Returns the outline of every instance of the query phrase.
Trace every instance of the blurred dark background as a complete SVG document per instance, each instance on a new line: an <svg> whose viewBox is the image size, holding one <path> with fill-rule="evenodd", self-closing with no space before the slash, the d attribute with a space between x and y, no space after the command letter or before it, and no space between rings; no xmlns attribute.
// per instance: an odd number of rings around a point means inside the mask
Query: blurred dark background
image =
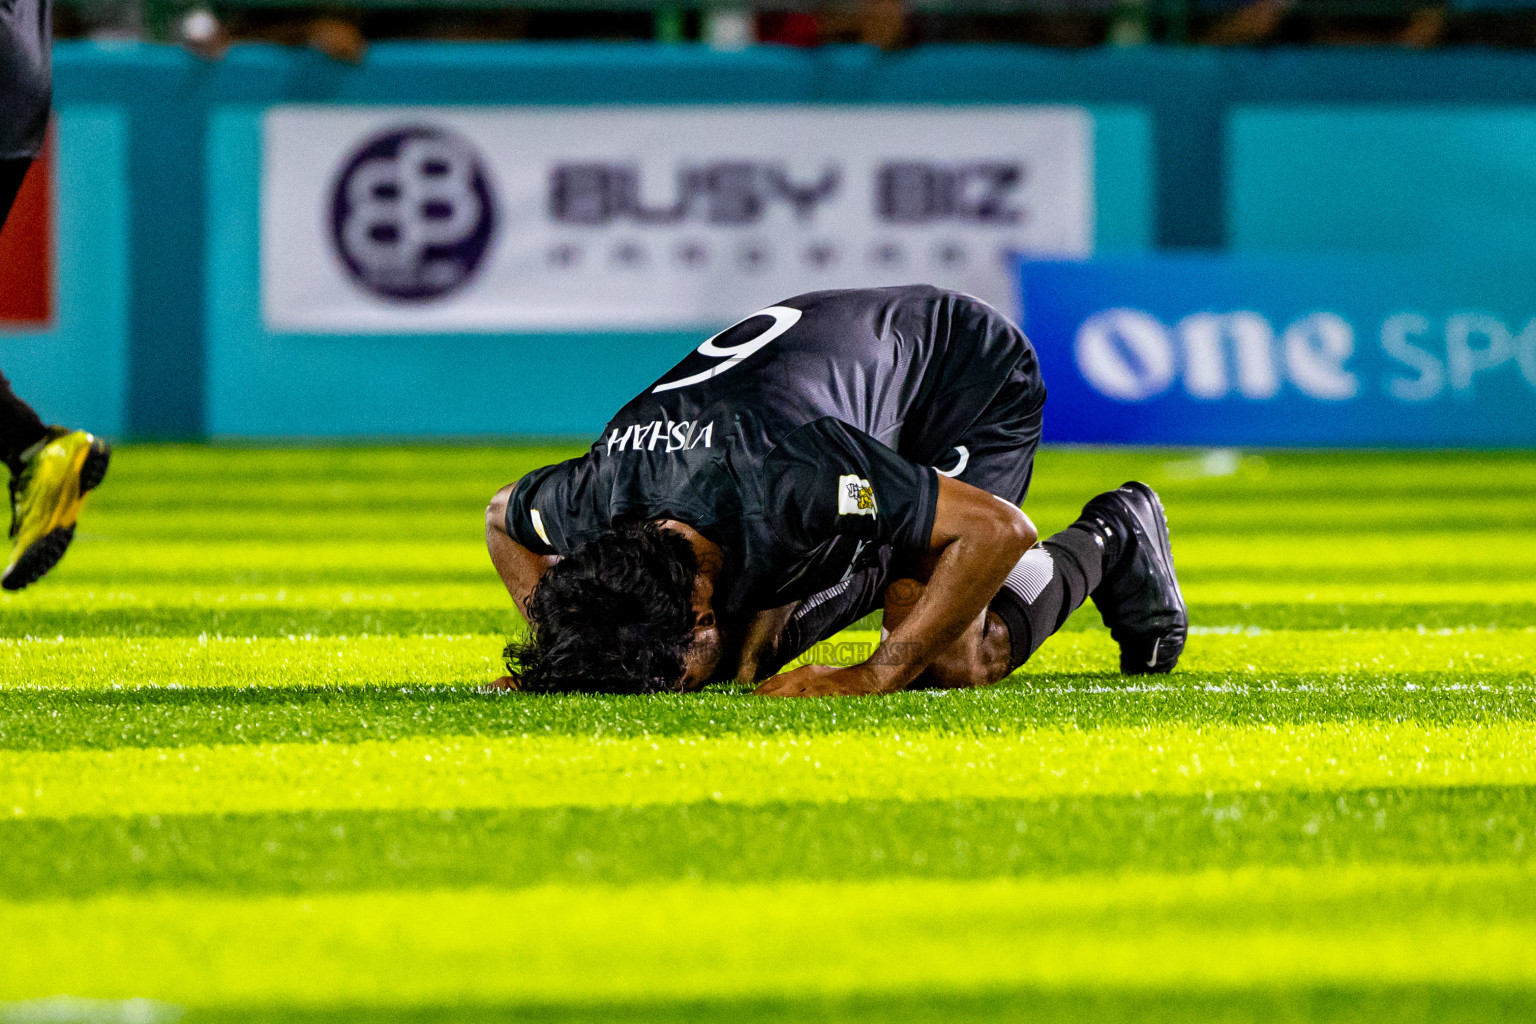
<svg viewBox="0 0 1536 1024"><path fill-rule="evenodd" d="M892 50L930 43L1012 43L1061 48L1108 46L1131 47L1153 43L1229 46L1315 45L1426 48L1470 45L1509 48L1536 47L1536 4L1514 0L1463 0L1435 5L1416 0L913 0L760 0L752 5L686 0L381 0L340 5L297 0L67 0L56 8L57 37L134 38L183 42L213 57L232 41L252 40L314 46L342 60L357 60L369 41L386 39L704 42L727 49L758 42L807 47L856 41Z"/></svg>

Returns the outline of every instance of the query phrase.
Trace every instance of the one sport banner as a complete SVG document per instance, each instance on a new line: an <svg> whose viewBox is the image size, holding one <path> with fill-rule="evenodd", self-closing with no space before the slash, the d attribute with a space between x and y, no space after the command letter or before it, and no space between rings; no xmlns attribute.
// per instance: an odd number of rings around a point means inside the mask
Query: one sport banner
<svg viewBox="0 0 1536 1024"><path fill-rule="evenodd" d="M1515 263L1436 256L1408 259L1279 254L1264 256L1145 256L1076 261L1020 261L1022 324L1037 348L1050 399L1045 421L1046 440L1089 443L1232 445L1536 446L1536 272Z"/></svg>
<svg viewBox="0 0 1536 1024"><path fill-rule="evenodd" d="M1094 227L1092 118L1075 107L663 107L497 108L278 106L266 112L263 133L261 270L264 319L269 330L328 333L659 330L719 325L789 295L818 289L929 282L973 293L1011 313L1016 301L1009 252L1071 257L1089 254Z"/></svg>

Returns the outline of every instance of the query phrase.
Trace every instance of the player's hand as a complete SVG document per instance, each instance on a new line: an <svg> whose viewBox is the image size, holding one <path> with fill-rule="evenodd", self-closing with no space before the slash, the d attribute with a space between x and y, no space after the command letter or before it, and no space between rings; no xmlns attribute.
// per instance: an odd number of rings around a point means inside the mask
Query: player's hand
<svg viewBox="0 0 1536 1024"><path fill-rule="evenodd" d="M479 692L489 694L516 691L520 690L520 677L516 674L510 674L501 677L489 683L483 684L479 687Z"/></svg>
<svg viewBox="0 0 1536 1024"><path fill-rule="evenodd" d="M773 676L760 685L753 693L759 696L805 697L865 695L880 692L875 675L862 666L842 667L808 664L793 670Z"/></svg>

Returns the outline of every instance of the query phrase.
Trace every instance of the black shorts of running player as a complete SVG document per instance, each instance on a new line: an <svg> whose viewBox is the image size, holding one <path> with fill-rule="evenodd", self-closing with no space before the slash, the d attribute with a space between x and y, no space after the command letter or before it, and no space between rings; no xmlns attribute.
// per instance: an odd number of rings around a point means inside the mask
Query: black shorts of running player
<svg viewBox="0 0 1536 1024"><path fill-rule="evenodd" d="M1033 347L1019 334L1019 356L1002 389L981 406L967 402L965 392L945 396L945 400L932 405L902 433L915 439L904 446L916 462L932 465L941 474L975 486L1019 507L1023 505L1031 483L1035 457L1040 442L1046 393ZM827 589L804 599L792 613L764 665L773 672L815 646L883 607L887 586L892 582L896 559L893 549L884 546L877 553L878 562Z"/></svg>
<svg viewBox="0 0 1536 1024"><path fill-rule="evenodd" d="M0 0L0 225L10 209L31 161L41 149L51 103L51 4L46 0Z"/></svg>

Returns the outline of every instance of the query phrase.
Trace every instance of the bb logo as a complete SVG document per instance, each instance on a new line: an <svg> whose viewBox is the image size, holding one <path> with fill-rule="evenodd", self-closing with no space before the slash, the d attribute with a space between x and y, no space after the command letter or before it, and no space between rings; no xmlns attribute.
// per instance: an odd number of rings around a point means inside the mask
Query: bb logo
<svg viewBox="0 0 1536 1024"><path fill-rule="evenodd" d="M423 301L440 298L465 285L483 261L494 233L496 214L488 173L469 142L455 133L432 127L404 127L372 137L346 162L334 186L331 205L332 240L343 263L356 282L378 296L394 300Z"/></svg>

